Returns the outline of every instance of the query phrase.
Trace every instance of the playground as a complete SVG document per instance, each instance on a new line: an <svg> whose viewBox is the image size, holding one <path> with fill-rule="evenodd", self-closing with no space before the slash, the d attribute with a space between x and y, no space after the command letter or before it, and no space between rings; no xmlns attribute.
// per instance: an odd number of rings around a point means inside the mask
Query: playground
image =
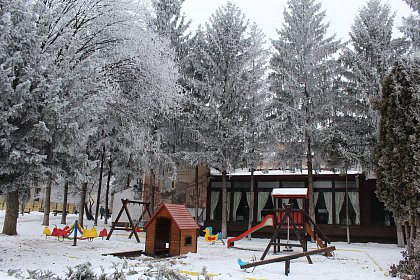
<svg viewBox="0 0 420 280"><path fill-rule="evenodd" d="M388 266L401 260L401 249L391 244L349 244L341 242L334 242L335 249L334 257L328 258L320 254L310 255L314 264L309 264L305 257L291 260L291 271L287 277L284 273L284 262L268 264L256 267L254 271L241 269L237 262L238 258L248 261L260 258L270 240L254 238L250 240L244 238L236 242L235 247L229 248L221 242L206 242L204 235L198 238L197 253L190 253L181 256L159 259L141 255L124 260L108 254L127 251L144 250L145 242L145 232L139 232L140 244L134 237L129 239L130 232L124 231L118 231L113 234L110 240L96 238L91 241L81 239L75 247L72 240L64 240L60 243L56 237L43 235L42 217L43 213L32 212L18 218L18 236L8 236L0 235L1 246L0 263L0 279L17 279L7 274L15 275L20 271L22 276L28 276L27 270L48 270L63 278L70 267L85 263L90 262L95 273L100 274L102 266L107 273L115 272L115 267L126 272L133 271L138 274L126 276L128 280L147 279L144 274L152 275L160 267L165 267L184 277L179 279L205 279L201 276L204 267L211 279L217 280L222 279L267 279L335 279L339 280L356 279L387 279ZM302 252L302 248L294 248L294 252L283 252L274 256L271 249L267 255L266 259ZM60 222L61 217L51 215L50 228L61 227ZM308 251L318 248L314 242L308 242ZM75 215L68 215L69 225L77 219ZM4 211L0 211L0 228L4 220ZM85 221L85 227L92 229L92 221ZM104 227L103 220L99 220L98 231ZM109 232L110 226L105 226Z"/></svg>

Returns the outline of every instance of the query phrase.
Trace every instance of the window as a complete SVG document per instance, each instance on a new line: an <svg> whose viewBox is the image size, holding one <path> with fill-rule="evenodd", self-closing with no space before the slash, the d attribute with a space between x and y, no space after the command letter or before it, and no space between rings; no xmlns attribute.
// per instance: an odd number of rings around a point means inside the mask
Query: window
<svg viewBox="0 0 420 280"><path fill-rule="evenodd" d="M192 236L186 236L185 241L185 246L192 246Z"/></svg>
<svg viewBox="0 0 420 280"><path fill-rule="evenodd" d="M341 189L345 189L346 187L346 181L335 181L335 188ZM351 180L347 181L347 188L350 189L355 189L356 187L355 181L349 181Z"/></svg>
<svg viewBox="0 0 420 280"><path fill-rule="evenodd" d="M245 182L237 181L238 182L233 182L233 188L239 188L250 189L251 185L249 181Z"/></svg>
<svg viewBox="0 0 420 280"><path fill-rule="evenodd" d="M350 200L350 199L347 200L348 204L348 213L349 225L355 225L356 223L356 213ZM346 200L344 200L344 201L339 214L339 221L335 221L339 224L341 224L345 225L346 223L346 209L347 205L346 204Z"/></svg>
<svg viewBox="0 0 420 280"><path fill-rule="evenodd" d="M391 212L387 211L385 208L384 204L378 200L378 199L374 193L372 193L371 196L371 210L372 210L371 214L372 224L375 225L394 226L395 224L394 219Z"/></svg>
<svg viewBox="0 0 420 280"><path fill-rule="evenodd" d="M320 224L328 224L329 215L324 197L324 193L322 192L318 192L318 194L316 206L316 211L315 209L316 215L316 222Z"/></svg>
<svg viewBox="0 0 420 280"><path fill-rule="evenodd" d="M279 188L279 182L273 181L275 182L259 181L258 184L258 188Z"/></svg>
<svg viewBox="0 0 420 280"><path fill-rule="evenodd" d="M216 220L221 220L222 218L222 192L218 192L219 194L217 200L213 200L216 205L216 207L214 209L213 219ZM213 203L212 206L213 208ZM212 214L211 217L212 219Z"/></svg>
<svg viewBox="0 0 420 280"><path fill-rule="evenodd" d="M222 186L222 182L211 182L211 188L220 188L221 190ZM227 188L231 188L231 182L227 181L229 182L226 182Z"/></svg>
<svg viewBox="0 0 420 280"><path fill-rule="evenodd" d="M324 188L327 189L331 189L332 187L332 181L314 181L313 184L313 188L316 189Z"/></svg>
<svg viewBox="0 0 420 280"><path fill-rule="evenodd" d="M236 221L248 221L249 217L249 207L247 202L247 198L245 193L242 193L240 197L240 199L236 212ZM234 206L236 206L235 204ZM234 218L233 220L235 220Z"/></svg>
<svg viewBox="0 0 420 280"><path fill-rule="evenodd" d="M263 219L266 215L267 215L275 213L272 211L270 211L270 209L274 209L273 201L270 196L267 200L267 202L264 207L261 213Z"/></svg>
<svg viewBox="0 0 420 280"><path fill-rule="evenodd" d="M284 188L304 188L305 186L305 182L301 181L303 182L290 182L284 181L283 183L282 181L281 187Z"/></svg>

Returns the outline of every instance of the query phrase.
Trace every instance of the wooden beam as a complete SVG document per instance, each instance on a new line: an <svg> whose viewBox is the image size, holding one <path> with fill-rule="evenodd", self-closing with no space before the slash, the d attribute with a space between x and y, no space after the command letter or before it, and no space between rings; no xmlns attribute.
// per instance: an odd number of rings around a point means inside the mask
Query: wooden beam
<svg viewBox="0 0 420 280"><path fill-rule="evenodd" d="M330 252L336 250L335 246L331 246L329 247L323 248L304 252L300 253L283 256L270 259L253 262L248 263L244 265L240 265L241 270L242 269L247 269L245 268L255 267L267 264L286 261L290 261L290 260L308 256L325 252Z"/></svg>

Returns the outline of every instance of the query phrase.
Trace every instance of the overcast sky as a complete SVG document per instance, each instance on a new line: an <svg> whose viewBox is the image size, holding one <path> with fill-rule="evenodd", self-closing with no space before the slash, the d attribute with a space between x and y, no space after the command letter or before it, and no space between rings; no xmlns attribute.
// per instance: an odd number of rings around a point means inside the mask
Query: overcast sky
<svg viewBox="0 0 420 280"><path fill-rule="evenodd" d="M269 39L277 39L277 34L276 29L280 29L283 22L282 19L283 11L287 0L232 0L230 1L237 4L248 19L255 21L264 32ZM345 41L349 39L348 33L358 11L366 2L366 0L320 0L322 6L322 10L325 10L327 14L326 19L330 24L328 35L336 34L337 38ZM185 0L183 7L183 11L188 19L192 19L192 29L195 30L198 25L205 23L218 7L227 3L227 0ZM409 15L411 11L408 6L401 0L383 0L383 3L388 3L392 9L397 13L394 26L400 25L400 17ZM394 37L398 35L395 30Z"/></svg>

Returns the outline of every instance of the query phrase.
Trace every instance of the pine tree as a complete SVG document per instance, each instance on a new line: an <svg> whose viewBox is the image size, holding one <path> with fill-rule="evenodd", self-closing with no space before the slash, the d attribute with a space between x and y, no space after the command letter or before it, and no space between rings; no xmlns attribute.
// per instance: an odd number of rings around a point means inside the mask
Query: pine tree
<svg viewBox="0 0 420 280"><path fill-rule="evenodd" d="M249 107L252 102L252 95L257 94L262 73L261 57L263 53L261 37L257 36L256 30L251 31L248 21L236 5L229 3L217 9L206 25L205 31L199 30L194 40L195 44L192 63L194 71L193 88L193 94L197 103L198 111L195 112L200 119L201 127L198 129L203 138L203 145L204 153L201 161L221 171L223 175L222 202L222 234L225 238L227 234L227 205L226 178L227 172L237 167L245 167L244 160L248 135L253 133L246 130L246 123L249 116Z"/></svg>
<svg viewBox="0 0 420 280"><path fill-rule="evenodd" d="M415 11L420 12L420 1L418 0L402 0L405 2Z"/></svg>
<svg viewBox="0 0 420 280"><path fill-rule="evenodd" d="M403 18L403 24L399 29L405 36L409 41L411 45L411 52L417 55L420 50L420 1L416 0L404 0L411 8L415 12L407 18Z"/></svg>
<svg viewBox="0 0 420 280"><path fill-rule="evenodd" d="M5 1L0 10L0 101L1 110L0 115L0 186L7 195L7 210L3 229L3 233L9 235L17 234L16 229L19 201L19 192L24 191L34 178L41 177L45 169L44 165L45 155L39 143L48 138L48 130L41 118L41 113L37 108L42 108L44 100L48 97L48 93L44 92L49 75L47 70L51 64L51 58L41 52L42 40L44 35L37 31L35 7L28 1L19 1L9 2Z"/></svg>
<svg viewBox="0 0 420 280"><path fill-rule="evenodd" d="M385 78L380 105L380 114L381 118L379 130L379 139L375 149L375 158L377 181L377 196L394 215L403 220L411 219L412 225L412 232L407 236L409 256L420 255L420 247L412 247L414 239L420 240L420 229L413 233L417 218L417 225L420 218L420 125L420 58L405 58L397 61L392 69L391 73Z"/></svg>
<svg viewBox="0 0 420 280"><path fill-rule="evenodd" d="M349 149L347 153L352 155L358 161L364 172L372 172L372 152L376 141L379 122L378 114L374 108L379 99L383 80L394 60L405 51L404 45L400 45L402 40L392 39L393 20L395 15L387 4L381 4L381 0L369 0L356 17L350 33L350 46L344 49L340 59L345 69L343 73L344 78L342 98L342 107L338 110L346 116L335 117L336 126L345 136ZM349 127L348 123L354 124Z"/></svg>
<svg viewBox="0 0 420 280"><path fill-rule="evenodd" d="M109 27L128 19L122 13L126 6L120 4L117 9L117 1L108 0L101 1L71 1L64 7L62 1L53 1L43 6L42 13L39 20L40 29L45 28L44 32L48 34L43 46L43 51L49 53L54 59L54 67L51 71L57 83L55 91L43 110L43 119L49 131L50 138L42 144L47 156L46 161L48 181L46 193L47 197L51 191L51 182L62 172L62 165L68 164L66 160L73 160L79 163L78 168L84 184L92 174L92 155L86 153L93 135L97 127L98 120L111 100L109 92L115 89L101 70L106 60L106 56L118 43L122 43L124 36ZM49 225L49 199L45 198L44 225ZM73 139L70 144L67 139ZM51 22L59 19L55 24ZM78 144L78 149L73 146ZM78 150L80 154L74 152Z"/></svg>
<svg viewBox="0 0 420 280"><path fill-rule="evenodd" d="M337 67L333 57L341 44L332 37L326 37L328 25L323 23L326 13L320 11L321 5L313 0L288 0L288 8L284 12L285 23L278 32L279 39L273 41L275 52L270 62L272 72L269 77L271 90L275 93L274 107L277 106L278 121L283 123L284 127L277 139L289 150L294 147L296 155L300 156L299 160L306 156L308 176L309 209L311 218L315 221L315 215L313 201L313 154L319 152L313 149L320 140L320 130L328 126L329 115L331 110L331 99L334 73Z"/></svg>
<svg viewBox="0 0 420 280"><path fill-rule="evenodd" d="M169 39L171 46L175 51L178 63L181 63L183 59L186 55L188 51L188 46L189 36L188 29L192 21L186 21L185 15L181 15L182 6L185 0L153 0L152 3L156 16L154 20L154 28L156 28L157 33L163 37Z"/></svg>
<svg viewBox="0 0 420 280"><path fill-rule="evenodd" d="M133 11L138 8L119 1L109 0L82 1L76 0L68 1L56 0L52 1L18 1L16 5L6 3L2 8L0 27L2 31L0 62L2 71L0 77L2 86L1 103L2 108L0 137L1 149L0 155L1 187L12 194L7 208L16 213L14 206L21 186L27 186L35 177L41 181L49 178L48 189L55 187L51 183L54 176L63 174L71 180L70 185L82 182L86 187L97 164L91 152L95 146L95 136L100 124L104 122L103 113L105 109L120 109L117 114L126 142L131 144L128 160L134 166L138 166L138 160L153 151L160 144L143 130L160 115L160 121L170 118L177 109L175 98L177 91L176 82L177 76L172 59L155 33L147 29L146 16ZM16 234L16 219L8 213L5 220L11 218L13 227L3 231L8 234Z"/></svg>
<svg viewBox="0 0 420 280"><path fill-rule="evenodd" d="M193 121L189 118L191 109L185 93L189 90L186 81L186 70L187 57L189 52L190 34L188 31L191 21L186 21L185 15L181 15L181 11L184 0L155 0L151 2L155 10L154 28L161 37L170 42L171 49L175 52L174 58L176 66L180 74L177 82L182 93L179 97L180 104L180 109L178 113L174 114L172 118L164 123L159 124L161 127L156 127L157 129L165 131L165 139L163 139L161 149L165 151L165 156L173 161L175 168L182 164L182 154L191 152L196 146L186 135L191 129L191 124ZM174 186L173 181L176 174L175 169L171 176L163 174L164 187L162 191L166 192L174 190L168 186Z"/></svg>
<svg viewBox="0 0 420 280"><path fill-rule="evenodd" d="M150 14L143 14L146 20L134 26L132 32L126 33L127 38L124 44L119 45L110 59L110 66L107 70L120 89L118 99L110 106L105 124L106 143L107 147L112 148L113 169L119 189L125 188L141 174L156 172L166 178L173 178L176 169L174 161L167 149L169 135L168 128L173 118L178 118L180 110L180 101L182 97L177 81L179 77L174 53L168 39L161 36L150 26L151 18ZM145 21L148 25L143 25Z"/></svg>

